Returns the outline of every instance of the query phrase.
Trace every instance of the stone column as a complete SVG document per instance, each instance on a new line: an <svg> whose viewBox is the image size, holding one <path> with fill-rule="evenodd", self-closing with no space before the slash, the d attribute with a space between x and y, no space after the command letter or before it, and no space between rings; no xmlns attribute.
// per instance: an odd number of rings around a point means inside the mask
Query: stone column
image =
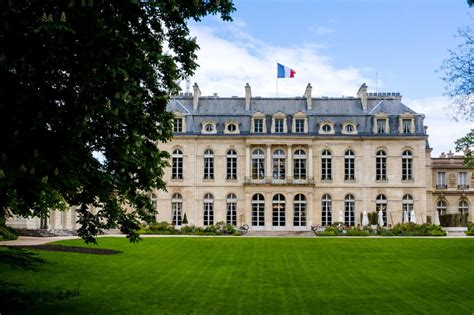
<svg viewBox="0 0 474 315"><path fill-rule="evenodd" d="M251 158L250 145L247 144L246 146L245 155L245 180L250 180L251 176Z"/></svg>
<svg viewBox="0 0 474 315"><path fill-rule="evenodd" d="M313 147L311 143L308 148L308 153L307 170L308 174L307 172L308 179L315 178L315 176L313 172Z"/></svg>
<svg viewBox="0 0 474 315"><path fill-rule="evenodd" d="M272 216L273 214L272 209L273 204L272 203L272 194L268 192L267 192L264 194L265 198L265 215L264 213L265 221L265 230L271 230L272 228Z"/></svg>
<svg viewBox="0 0 474 315"><path fill-rule="evenodd" d="M292 146L293 145L289 144L287 146L287 154L286 169L287 167L286 173L286 177L288 182L291 182L293 179L293 169L292 150Z"/></svg>
<svg viewBox="0 0 474 315"><path fill-rule="evenodd" d="M288 193L286 197L286 210L285 214L286 218L285 227L292 230L294 226L293 224L294 210L294 198L295 194L292 193Z"/></svg>
<svg viewBox="0 0 474 315"><path fill-rule="evenodd" d="M265 165L266 171L265 175L267 183L268 182L271 182L272 178L272 157L271 146L272 145L268 144L266 146L266 167Z"/></svg>

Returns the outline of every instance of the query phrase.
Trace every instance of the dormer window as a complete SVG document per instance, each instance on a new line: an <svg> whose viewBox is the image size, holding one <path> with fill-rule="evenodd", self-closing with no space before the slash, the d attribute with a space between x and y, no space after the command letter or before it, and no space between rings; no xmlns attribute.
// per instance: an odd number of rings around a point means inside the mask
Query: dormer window
<svg viewBox="0 0 474 315"><path fill-rule="evenodd" d="M224 133L229 134L237 134L240 132L239 127L239 126L238 122L232 121L230 121L225 123Z"/></svg>
<svg viewBox="0 0 474 315"><path fill-rule="evenodd" d="M265 116L264 114L260 112L255 112L252 117L251 128L251 132L254 133L265 133L266 131L266 127Z"/></svg>
<svg viewBox="0 0 474 315"><path fill-rule="evenodd" d="M334 134L334 129L333 124L325 122L327 123L322 123L320 126L320 130L318 131L322 134Z"/></svg>
<svg viewBox="0 0 474 315"><path fill-rule="evenodd" d="M295 119L295 133L304 133L304 126L305 120L303 119Z"/></svg>
<svg viewBox="0 0 474 315"><path fill-rule="evenodd" d="M288 132L287 127L287 120L286 115L282 112L278 112L274 114L272 118L272 133L286 133Z"/></svg>
<svg viewBox="0 0 474 315"><path fill-rule="evenodd" d="M214 130L214 125L212 124L206 124L204 127L205 131L209 133L213 132Z"/></svg>
<svg viewBox="0 0 474 315"><path fill-rule="evenodd" d="M308 131L307 117L306 117L305 113L301 112L298 112L293 115L292 132L295 133L307 133Z"/></svg>
<svg viewBox="0 0 474 315"><path fill-rule="evenodd" d="M238 129L237 128L236 124L232 123L231 123L227 125L227 131L230 132L234 132Z"/></svg>
<svg viewBox="0 0 474 315"><path fill-rule="evenodd" d="M176 118L174 119L173 128L173 132L178 133L184 132L183 131L183 118Z"/></svg>
<svg viewBox="0 0 474 315"><path fill-rule="evenodd" d="M275 119L274 124L275 122L275 133L283 133L284 131L284 119Z"/></svg>
<svg viewBox="0 0 474 315"><path fill-rule="evenodd" d="M217 133L216 124L214 121L204 121L206 122L202 122L202 128L201 132L207 134L215 134Z"/></svg>
<svg viewBox="0 0 474 315"><path fill-rule="evenodd" d="M346 121L348 122L343 123L341 133L344 134L357 134L357 129L356 124L351 121Z"/></svg>
<svg viewBox="0 0 474 315"><path fill-rule="evenodd" d="M415 133L415 122L413 114L409 112L406 112L399 116L399 133L404 134L410 134Z"/></svg>
<svg viewBox="0 0 474 315"><path fill-rule="evenodd" d="M377 133L387 133L386 126L386 119L377 119L376 122Z"/></svg>

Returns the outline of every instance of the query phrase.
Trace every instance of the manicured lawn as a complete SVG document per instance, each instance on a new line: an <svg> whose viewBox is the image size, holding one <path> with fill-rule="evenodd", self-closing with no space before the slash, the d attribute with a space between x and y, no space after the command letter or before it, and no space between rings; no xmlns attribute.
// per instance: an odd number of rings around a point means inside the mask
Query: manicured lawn
<svg viewBox="0 0 474 315"><path fill-rule="evenodd" d="M238 313L242 314L275 313L297 314L310 313L328 314L333 313L391 313L474 314L474 239L332 239L310 238L148 238L138 244L130 244L125 238L99 238L99 247L122 250L122 254L106 256L72 253L40 252L50 263L40 267L40 272L13 270L1 264L0 276L4 281L22 283L41 288L78 288L81 296L52 304L35 306L27 311L32 314L40 313L113 314L121 313L134 314L184 313L213 314ZM80 240L59 242L66 245L82 245Z"/></svg>

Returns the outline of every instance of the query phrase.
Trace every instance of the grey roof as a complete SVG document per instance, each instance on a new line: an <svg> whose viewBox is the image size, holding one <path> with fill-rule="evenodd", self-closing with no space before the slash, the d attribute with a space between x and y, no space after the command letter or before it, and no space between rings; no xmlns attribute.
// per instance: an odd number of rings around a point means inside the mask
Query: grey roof
<svg viewBox="0 0 474 315"><path fill-rule="evenodd" d="M416 135L424 135L423 122L424 116L415 112L401 102L401 97L389 97L385 98L377 97L369 98L367 111L363 110L361 99L352 97L340 98L312 98L312 109L307 109L306 98L301 97L291 98L261 98L255 97L251 99L250 110L245 110L245 98L234 97L230 98L214 97L199 97L198 110L193 110L193 98L189 97L175 97L170 100L167 110L172 112L177 111L186 115L187 133L200 133L202 122L210 120L217 122L217 134L223 134L225 122L230 120L239 121L241 134L246 134L250 133L251 118L254 113L261 112L266 116L268 127L272 115L278 112L282 112L289 118L297 112L303 112L308 118L309 134L318 134L319 124L324 121L335 122L336 134L340 134L344 122L351 121L357 125L358 135L368 135L372 133L373 116L382 112L388 115L391 133L398 134L398 116L408 112L415 116ZM287 122L291 125L291 118Z"/></svg>

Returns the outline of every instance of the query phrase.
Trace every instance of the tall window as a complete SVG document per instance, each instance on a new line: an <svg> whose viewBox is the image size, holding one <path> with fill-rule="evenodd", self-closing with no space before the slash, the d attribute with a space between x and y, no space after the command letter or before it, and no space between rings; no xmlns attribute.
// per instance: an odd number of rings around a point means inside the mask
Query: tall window
<svg viewBox="0 0 474 315"><path fill-rule="evenodd" d="M256 179L260 180L264 179L265 175L265 154L263 150L261 149L254 149L252 153L252 179Z"/></svg>
<svg viewBox="0 0 474 315"><path fill-rule="evenodd" d="M386 119L378 119L376 120L377 126L377 133L386 133Z"/></svg>
<svg viewBox="0 0 474 315"><path fill-rule="evenodd" d="M467 179L467 172L459 172L458 175L458 188L463 189L464 189L468 188Z"/></svg>
<svg viewBox="0 0 474 315"><path fill-rule="evenodd" d="M459 213L462 215L464 215L468 213L469 208L468 204L466 200L462 200L459 202L458 209Z"/></svg>
<svg viewBox="0 0 474 315"><path fill-rule="evenodd" d="M179 193L175 193L172 197L171 203L172 209L172 224L178 226L182 224L182 197Z"/></svg>
<svg viewBox="0 0 474 315"><path fill-rule="evenodd" d="M349 226L354 226L355 224L355 200L353 195L349 194L345 196L345 204L344 202L345 207L344 218L344 223Z"/></svg>
<svg viewBox="0 0 474 315"><path fill-rule="evenodd" d="M157 199L156 195L152 193L150 197L150 201L154 210L157 210Z"/></svg>
<svg viewBox="0 0 474 315"><path fill-rule="evenodd" d="M304 126L305 120L303 119L295 119L295 132L298 133L304 133Z"/></svg>
<svg viewBox="0 0 474 315"><path fill-rule="evenodd" d="M175 149L172 154L172 179L183 179L183 154L181 150L179 149Z"/></svg>
<svg viewBox="0 0 474 315"><path fill-rule="evenodd" d="M227 211L226 218L227 224L237 225L237 210L236 212L237 199L236 195L232 193L229 193L227 197Z"/></svg>
<svg viewBox="0 0 474 315"><path fill-rule="evenodd" d="M174 121L173 126L173 130L176 134L177 133L183 132L183 118L175 118Z"/></svg>
<svg viewBox="0 0 474 315"><path fill-rule="evenodd" d="M254 194L252 198L252 226L264 226L265 219L264 216L265 201L263 195L261 194Z"/></svg>
<svg viewBox="0 0 474 315"><path fill-rule="evenodd" d="M277 194L273 197L272 208L272 225L275 226L285 226L285 204L286 206L285 197L281 194Z"/></svg>
<svg viewBox="0 0 474 315"><path fill-rule="evenodd" d="M307 206L306 197L302 194L297 194L294 199L294 216L293 225L296 226L306 226L306 212Z"/></svg>
<svg viewBox="0 0 474 315"><path fill-rule="evenodd" d="M321 221L323 226L330 225L332 224L332 201L331 197L327 194L324 194L322 198L322 219Z"/></svg>
<svg viewBox="0 0 474 315"><path fill-rule="evenodd" d="M378 150L376 154L376 180L379 181L386 181L387 179L387 159L386 154L384 150Z"/></svg>
<svg viewBox="0 0 474 315"><path fill-rule="evenodd" d="M348 181L352 181L355 180L355 156L352 150L347 150L345 154L345 158L344 163L345 166L344 171L344 180Z"/></svg>
<svg viewBox="0 0 474 315"><path fill-rule="evenodd" d="M438 188L442 189L447 188L446 177L446 173L444 172L437 172L437 181L436 188Z"/></svg>
<svg viewBox="0 0 474 315"><path fill-rule="evenodd" d="M277 119L274 119L275 127L275 133L283 133L284 131L284 119L279 118L275 118Z"/></svg>
<svg viewBox="0 0 474 315"><path fill-rule="evenodd" d="M280 180L281 180L285 179L285 175L286 159L285 153L286 152L281 149L276 149L273 153L273 179Z"/></svg>
<svg viewBox="0 0 474 315"><path fill-rule="evenodd" d="M403 181L412 180L413 178L413 166L412 168L413 162L413 157L411 151L407 150L405 150L402 155L402 179Z"/></svg>
<svg viewBox="0 0 474 315"><path fill-rule="evenodd" d="M331 180L332 178L331 154L328 150L324 150L322 153L321 166L321 179L324 180Z"/></svg>
<svg viewBox="0 0 474 315"><path fill-rule="evenodd" d="M237 154L235 150L232 149L227 152L227 174L226 179L229 180L237 180Z"/></svg>
<svg viewBox="0 0 474 315"><path fill-rule="evenodd" d="M262 119L254 119L254 132L257 133L263 133L264 131L263 127L264 125L264 120Z"/></svg>
<svg viewBox="0 0 474 315"><path fill-rule="evenodd" d="M298 149L294 152L293 158L294 156L294 170L293 174L295 180L305 180L307 175L305 174L307 173L306 168L306 154L304 150Z"/></svg>
<svg viewBox="0 0 474 315"><path fill-rule="evenodd" d="M376 199L376 211L378 215L379 211L382 211L383 219L385 224L388 224L387 219L387 200L385 196L386 195L380 194L382 195L378 195Z"/></svg>
<svg viewBox="0 0 474 315"><path fill-rule="evenodd" d="M443 200L439 200L436 205L436 210L437 210L439 215L441 215L446 214L447 210L447 205L445 201Z"/></svg>
<svg viewBox="0 0 474 315"><path fill-rule="evenodd" d="M211 149L207 149L204 154L204 179L214 179L214 157L213 152Z"/></svg>
<svg viewBox="0 0 474 315"><path fill-rule="evenodd" d="M214 202L213 195L209 193L207 193L204 197L204 219L203 221L205 226L214 224L214 209L213 211Z"/></svg>
<svg viewBox="0 0 474 315"><path fill-rule="evenodd" d="M412 129L412 120L410 119L402 119L402 133L411 133Z"/></svg>
<svg viewBox="0 0 474 315"><path fill-rule="evenodd" d="M403 220L402 221L404 224L407 218L408 220L409 223L412 219L411 216L412 216L413 206L413 199L411 195L407 194L406 193L403 197L402 202Z"/></svg>

